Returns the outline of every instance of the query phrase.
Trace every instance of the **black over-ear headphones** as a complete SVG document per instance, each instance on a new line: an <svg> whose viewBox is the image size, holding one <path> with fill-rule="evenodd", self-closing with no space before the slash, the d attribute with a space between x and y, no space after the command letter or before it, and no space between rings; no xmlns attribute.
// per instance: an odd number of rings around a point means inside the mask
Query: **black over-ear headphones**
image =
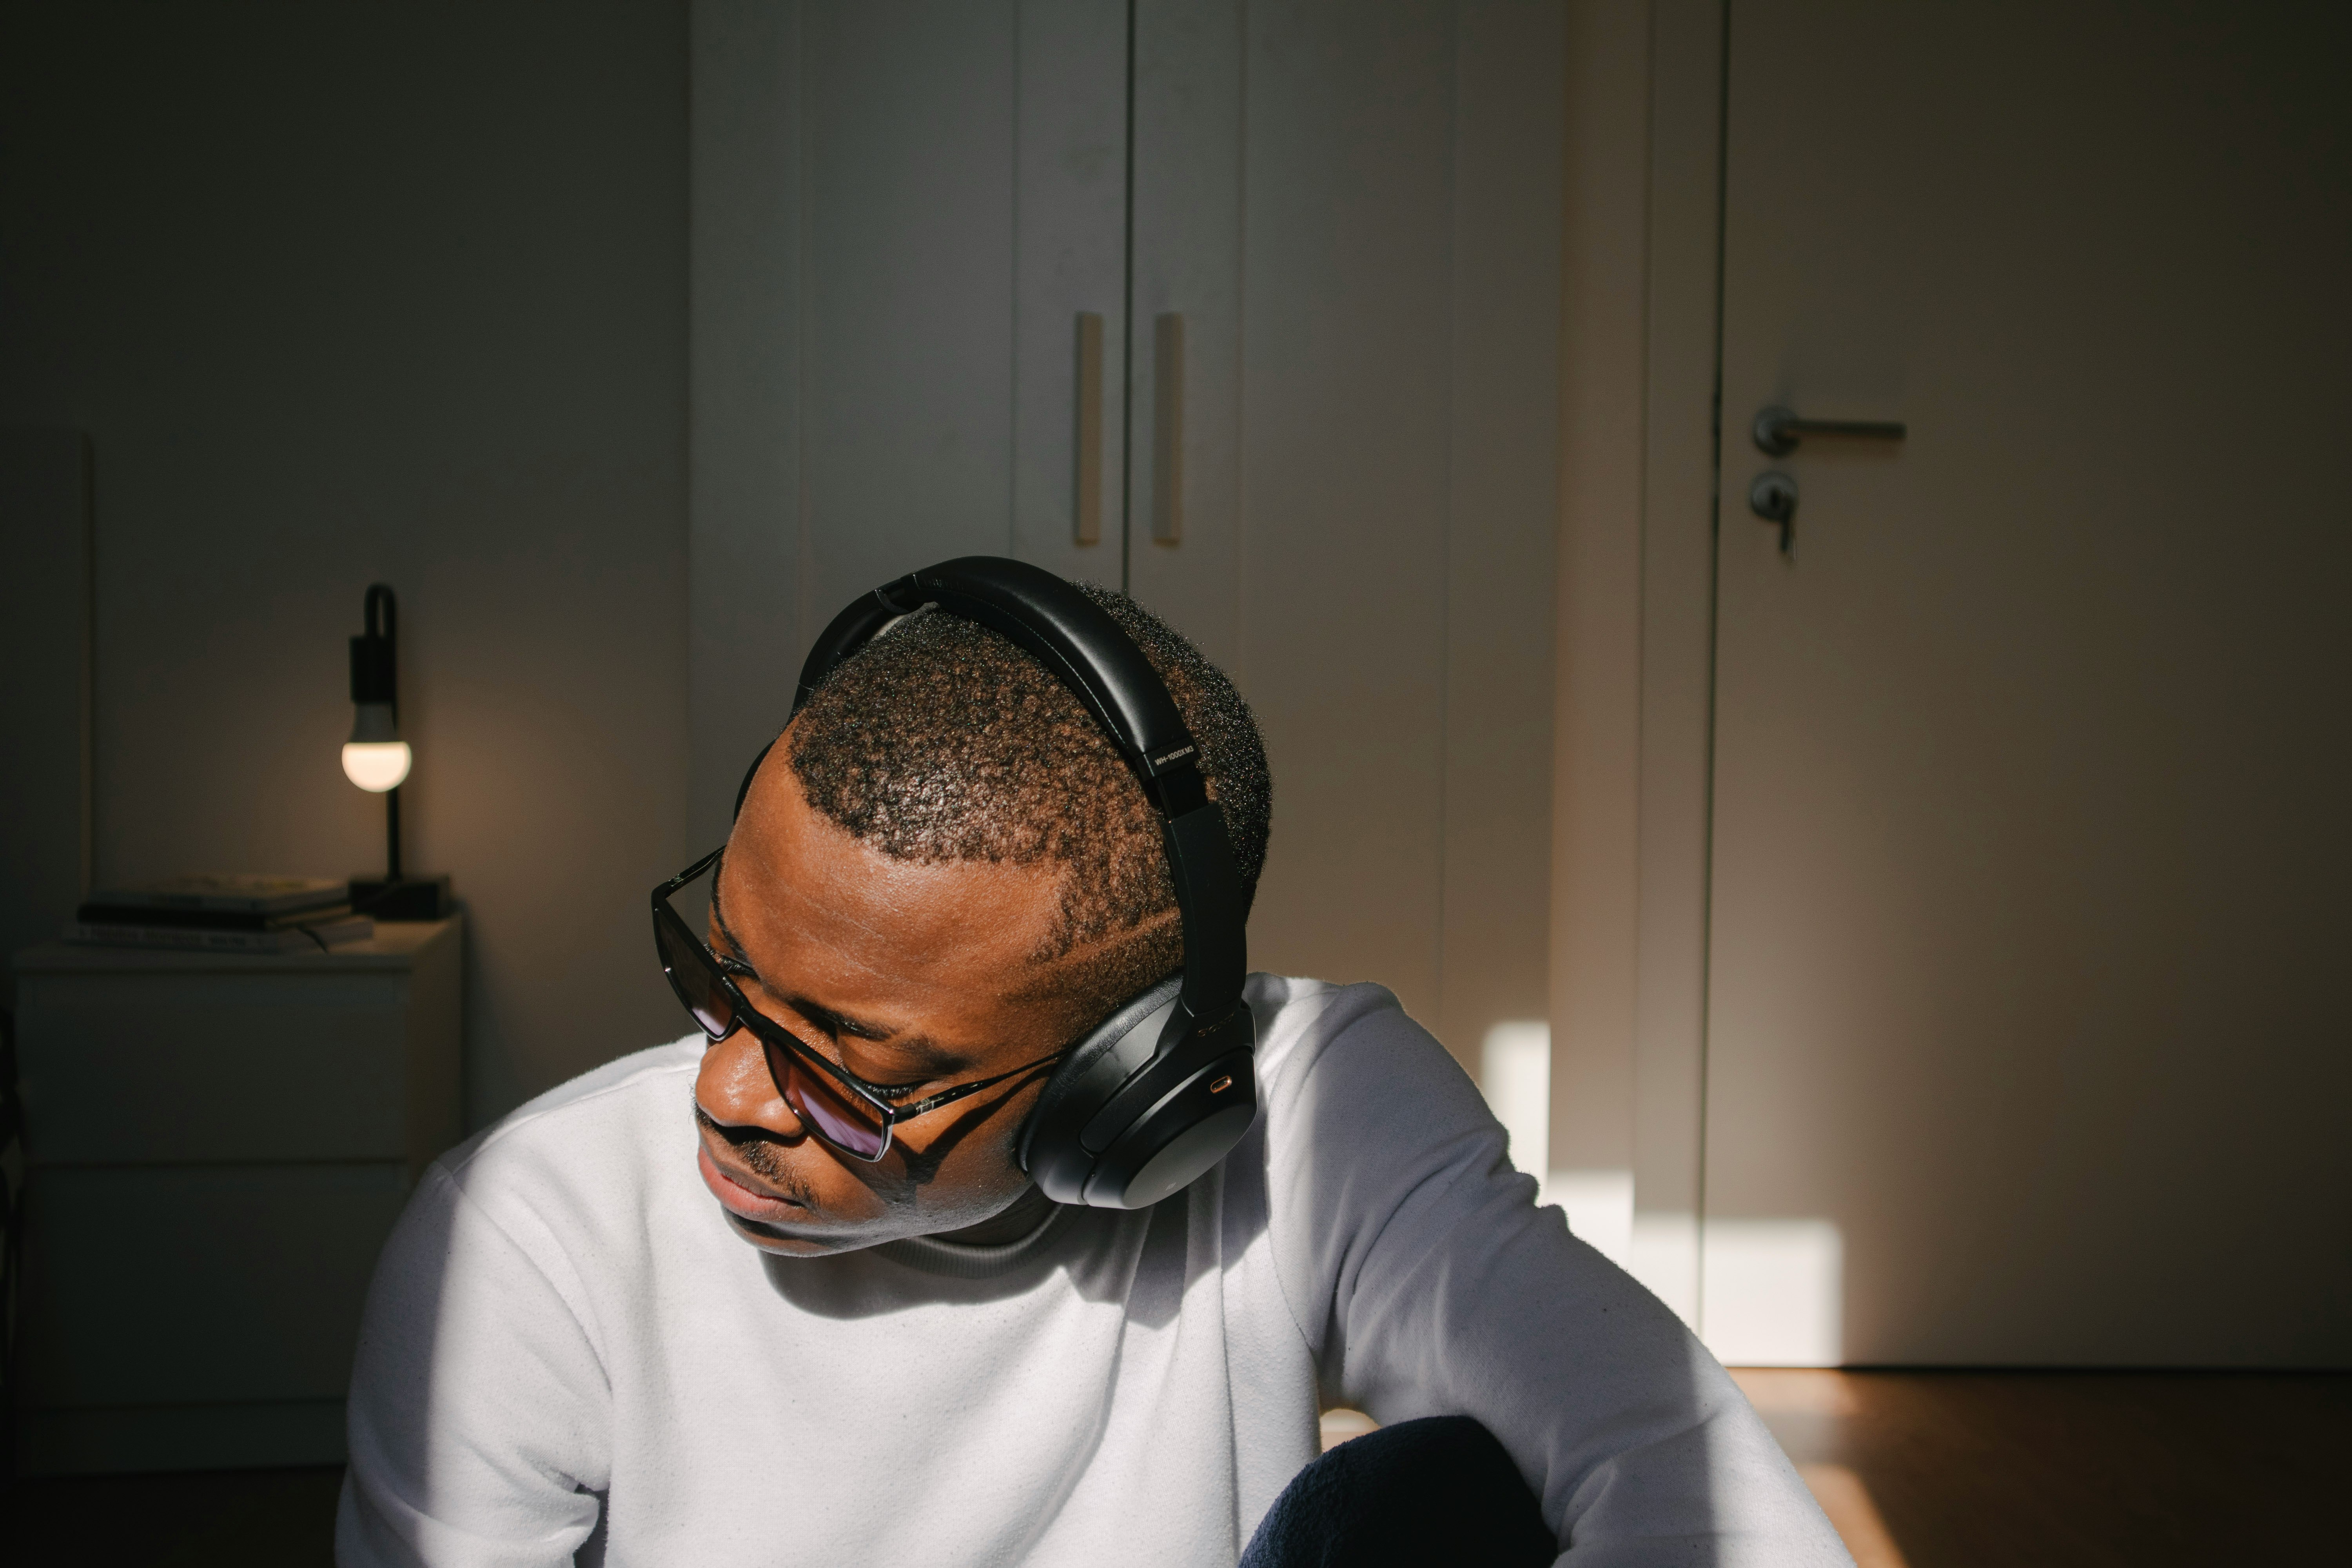
<svg viewBox="0 0 2352 1568"><path fill-rule="evenodd" d="M1122 1004L1092 1028L1061 1060L1017 1137L1020 1165L1054 1202L1118 1209L1145 1208L1189 1184L1222 1159L1243 1136L1255 1112L1255 1018L1241 996L1245 970L1244 906L1221 808L1207 796L1197 749L1169 691L1138 646L1106 612L1058 576L1017 560L973 555L934 565L877 588L841 611L815 642L801 675L793 711L796 715L831 672L897 618L927 606L990 626L1036 658L1087 706L1134 772L1159 816L1182 927L1184 968ZM738 813L768 749L763 749L738 790Z"/></svg>

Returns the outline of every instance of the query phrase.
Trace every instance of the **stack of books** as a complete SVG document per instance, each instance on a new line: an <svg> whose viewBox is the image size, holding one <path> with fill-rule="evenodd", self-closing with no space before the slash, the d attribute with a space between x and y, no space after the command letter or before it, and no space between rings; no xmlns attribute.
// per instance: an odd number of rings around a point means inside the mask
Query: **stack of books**
<svg viewBox="0 0 2352 1568"><path fill-rule="evenodd" d="M101 892L81 906L64 933L67 941L97 944L260 953L326 948L373 936L374 921L352 910L348 882L289 877L222 874L194 876Z"/></svg>

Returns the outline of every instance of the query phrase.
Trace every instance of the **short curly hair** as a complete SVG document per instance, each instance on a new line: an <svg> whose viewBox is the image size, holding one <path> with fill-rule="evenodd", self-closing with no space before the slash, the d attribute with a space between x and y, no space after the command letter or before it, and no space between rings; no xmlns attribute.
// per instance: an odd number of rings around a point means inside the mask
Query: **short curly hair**
<svg viewBox="0 0 2352 1568"><path fill-rule="evenodd" d="M1100 944L1101 953L1078 965L1079 1001L1104 1011L1181 966L1184 953L1160 823L1134 774L1083 702L1038 660L991 628L950 615L927 610L902 619L830 674L790 729L788 757L810 806L858 839L899 860L1043 863L1062 868L1060 917L1038 961ZM1199 748L1208 793L1222 807L1246 910L1255 894L1270 836L1272 784L1262 740L1251 711L1232 681L1181 635L1120 593L1080 583L1080 590L1129 635L1166 684Z"/></svg>

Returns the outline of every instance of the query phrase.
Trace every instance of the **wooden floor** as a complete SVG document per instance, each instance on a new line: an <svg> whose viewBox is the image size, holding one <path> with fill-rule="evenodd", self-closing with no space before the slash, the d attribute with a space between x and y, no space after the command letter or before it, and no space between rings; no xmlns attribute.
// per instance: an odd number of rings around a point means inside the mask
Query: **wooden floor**
<svg viewBox="0 0 2352 1568"><path fill-rule="evenodd" d="M1734 1373L1845 1537L1861 1568L2080 1568L2326 1563L2351 1556L2336 1489L2352 1477L2352 1374L1741 1371ZM9 1489L0 1528L0 1561L24 1568L322 1568L331 1562L337 1468L24 1480ZM1370 1424L1334 1413L1326 1437L1351 1436Z"/></svg>
<svg viewBox="0 0 2352 1568"><path fill-rule="evenodd" d="M2337 1489L2352 1475L2352 1374L1745 1371L1742 1370L1733 1373L1843 1533L1860 1568L2088 1568L2092 1565L2310 1564L2352 1560Z"/></svg>

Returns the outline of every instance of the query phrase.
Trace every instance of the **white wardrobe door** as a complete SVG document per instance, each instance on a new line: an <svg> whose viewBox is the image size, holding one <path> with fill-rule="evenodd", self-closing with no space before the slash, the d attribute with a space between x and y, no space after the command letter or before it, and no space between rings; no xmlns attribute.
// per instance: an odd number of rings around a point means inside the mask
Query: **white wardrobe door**
<svg viewBox="0 0 2352 1568"><path fill-rule="evenodd" d="M1117 529L1093 547L1076 544L1079 314L1101 315L1113 353L1123 337L1126 25L1121 9L1073 0L777 5L705 0L694 11L690 478L694 805L697 841L721 837L741 769L785 719L800 658L821 626L852 597L897 574L959 553L1016 553L1068 574L1118 581ZM1117 366L1102 378L1107 409L1117 400Z"/></svg>
<svg viewBox="0 0 2352 1568"><path fill-rule="evenodd" d="M1273 848L1250 934L1256 966L1386 984L1471 1062L1490 1026L1544 1016L1549 875L1551 621L1556 495L1562 37L1557 5L1490 4L1248 5L1146 0L1138 7L1135 289L1128 543L1132 589L1234 670L1265 729L1277 786ZM1163 496L1159 318L1183 316L1182 531L1171 543L1154 524Z"/></svg>

